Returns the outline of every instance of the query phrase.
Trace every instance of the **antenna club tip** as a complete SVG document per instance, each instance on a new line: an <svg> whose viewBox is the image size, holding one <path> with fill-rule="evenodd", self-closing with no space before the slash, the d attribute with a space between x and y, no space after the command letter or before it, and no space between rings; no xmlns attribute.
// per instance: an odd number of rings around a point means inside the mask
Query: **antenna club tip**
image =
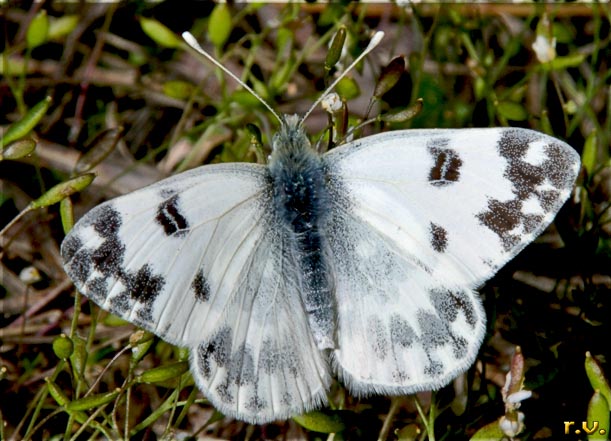
<svg viewBox="0 0 611 441"><path fill-rule="evenodd" d="M195 38L190 32L186 31L181 34L181 35L183 39L187 42L191 44L194 42L197 43L196 39Z"/></svg>
<svg viewBox="0 0 611 441"><path fill-rule="evenodd" d="M376 32L372 37L366 50L370 50L376 47L381 41L384 37L385 33L382 31L376 31Z"/></svg>

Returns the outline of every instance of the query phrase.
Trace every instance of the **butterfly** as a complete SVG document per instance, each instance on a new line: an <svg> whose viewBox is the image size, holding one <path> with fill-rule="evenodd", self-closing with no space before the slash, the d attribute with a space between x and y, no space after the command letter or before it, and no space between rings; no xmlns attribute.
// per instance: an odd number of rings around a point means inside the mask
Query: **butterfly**
<svg viewBox="0 0 611 441"><path fill-rule="evenodd" d="M520 128L401 130L364 137L320 154L309 143L300 116L278 116L280 123L267 164L233 163L202 166L101 204L87 213L66 236L61 249L65 269L77 288L98 305L176 345L189 348L192 377L211 403L224 414L252 423L263 423L300 414L325 404L332 379L337 376L356 397L373 394L399 395L440 388L473 365L485 332L485 313L475 290L546 228L569 196L581 165L578 155L568 144L544 134ZM182 34L192 47L208 57L190 34ZM378 33L356 63L380 41Z"/></svg>

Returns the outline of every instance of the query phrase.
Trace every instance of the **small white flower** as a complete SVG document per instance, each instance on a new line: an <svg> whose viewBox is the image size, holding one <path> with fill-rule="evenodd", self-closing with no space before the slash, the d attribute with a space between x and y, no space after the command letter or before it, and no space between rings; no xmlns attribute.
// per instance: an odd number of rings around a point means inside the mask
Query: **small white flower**
<svg viewBox="0 0 611 441"><path fill-rule="evenodd" d="M515 404L520 402L531 397L532 395L532 391L526 390L521 390L521 391L510 394L507 398L507 403Z"/></svg>
<svg viewBox="0 0 611 441"><path fill-rule="evenodd" d="M499 426L504 434L509 437L514 437L523 431L524 427L524 414L521 412L517 412L517 420L508 418L506 416L502 416L499 421Z"/></svg>
<svg viewBox="0 0 611 441"><path fill-rule="evenodd" d="M552 61L556 56L556 39L555 37L550 40L549 37L539 34L536 38L532 45L532 49L533 49L536 55L538 60L542 63L546 63Z"/></svg>
<svg viewBox="0 0 611 441"><path fill-rule="evenodd" d="M337 93L329 93L322 100L321 104L324 110L329 113L333 113L340 110L342 107L342 101Z"/></svg>
<svg viewBox="0 0 611 441"><path fill-rule="evenodd" d="M20 280L26 284L30 285L35 283L41 280L41 275L38 269L32 266L28 266L21 271L19 275Z"/></svg>

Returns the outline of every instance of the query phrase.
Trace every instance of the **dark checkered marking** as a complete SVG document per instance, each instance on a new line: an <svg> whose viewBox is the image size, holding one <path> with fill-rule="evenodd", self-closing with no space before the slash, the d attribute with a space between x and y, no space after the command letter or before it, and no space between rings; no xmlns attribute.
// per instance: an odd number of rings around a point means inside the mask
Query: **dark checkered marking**
<svg viewBox="0 0 611 441"><path fill-rule="evenodd" d="M497 146L499 153L507 162L507 166L503 176L512 183L513 199L504 201L493 199L489 200L485 211L480 212L476 216L480 223L498 235L505 250L508 251L521 245L524 235L536 231L544 221L544 215L523 214L523 202L531 197L537 198L543 210L553 212L558 209L562 191L568 190L573 184L574 165L571 153L558 144L553 142L545 146L546 160L536 166L524 160L533 143L539 139L539 134L516 129L503 131ZM557 190L537 190L546 180ZM511 231L518 231L522 229L517 235Z"/></svg>
<svg viewBox="0 0 611 441"><path fill-rule="evenodd" d="M242 386L254 383L256 378L253 351L249 345L241 344L233 354L232 354L227 373L227 380L230 384L234 384L238 386Z"/></svg>
<svg viewBox="0 0 611 441"><path fill-rule="evenodd" d="M387 337L387 331L382 321L377 316L373 315L367 319L367 335L372 336L369 340L372 349L377 358L383 360L387 357L390 344Z"/></svg>
<svg viewBox="0 0 611 441"><path fill-rule="evenodd" d="M127 290L129 297L143 304L152 305L163 288L165 284L165 280L163 276L154 274L150 265L146 264L139 269L139 270L128 277L127 284Z"/></svg>
<svg viewBox="0 0 611 441"><path fill-rule="evenodd" d="M98 247L91 252L91 260L96 270L106 276L120 273L124 266L125 246L117 236L108 236Z"/></svg>
<svg viewBox="0 0 611 441"><path fill-rule="evenodd" d="M179 195L175 194L164 201L160 204L157 211L156 220L163 228L166 235L184 235L188 230L189 226L187 221L179 209Z"/></svg>
<svg viewBox="0 0 611 441"><path fill-rule="evenodd" d="M460 359L467 355L468 345L468 341L464 338L454 334L449 326L447 318L447 312L440 316L441 317L424 310L419 310L417 313L418 321L421 332L420 340L430 363L424 367L425 374L434 377L439 376L443 374L444 366L443 362L435 359L432 356L437 348L450 344L455 358Z"/></svg>
<svg viewBox="0 0 611 441"><path fill-rule="evenodd" d="M73 257L83 246L82 240L75 234L71 234L65 238L61 246L61 251L62 257L65 262L69 262Z"/></svg>
<svg viewBox="0 0 611 441"><path fill-rule="evenodd" d="M256 380L257 376L254 363L253 350L247 344L242 344L231 355L229 362L226 366L227 370L224 374L224 379L215 389L219 397L228 404L234 404L236 395L240 393L240 387L254 384ZM249 399L251 405L255 407L259 405L265 407L266 403L255 395ZM223 373L217 371L216 376Z"/></svg>
<svg viewBox="0 0 611 441"><path fill-rule="evenodd" d="M434 186L442 187L447 186L459 181L461 168L463 163L456 151L447 147L449 143L449 139L437 139L428 143L428 150L433 159L433 166L429 173L429 183Z"/></svg>
<svg viewBox="0 0 611 441"><path fill-rule="evenodd" d="M84 284L90 276L92 269L91 251L83 247L83 243L79 237L75 234L71 234L63 241L61 249L62 257L66 264L66 268L71 278L80 285Z"/></svg>
<svg viewBox="0 0 611 441"><path fill-rule="evenodd" d="M442 227L434 223L430 223L429 231L430 235L430 243L434 250L440 253L444 252L447 248L448 241L447 236L447 231Z"/></svg>
<svg viewBox="0 0 611 441"><path fill-rule="evenodd" d="M256 395L251 396L245 406L247 409L255 413L260 412L268 407L268 403L260 397Z"/></svg>
<svg viewBox="0 0 611 441"><path fill-rule="evenodd" d="M195 296L197 300L203 302L207 302L210 298L210 287L204 275L203 269L200 268L192 282L191 288L194 292Z"/></svg>
<svg viewBox="0 0 611 441"><path fill-rule="evenodd" d="M390 331L391 341L393 346L398 345L404 348L410 348L418 339L418 337L413 329L410 325L409 322L397 314L393 314L390 318Z"/></svg>
<svg viewBox="0 0 611 441"><path fill-rule="evenodd" d="M121 214L112 206L112 203L108 203L100 206L89 214L89 216L96 215L93 224L94 230L103 238L107 239L113 237L117 237L118 231L122 224Z"/></svg>
<svg viewBox="0 0 611 441"><path fill-rule="evenodd" d="M271 339L265 339L261 347L258 364L259 364L259 370L268 375L275 374L279 372L288 371L294 378L303 377L303 367L295 351L295 348L288 345L278 346L278 344Z"/></svg>
<svg viewBox="0 0 611 441"><path fill-rule="evenodd" d="M466 293L461 291L453 291L443 288L429 290L431 300L441 319L447 322L453 322L457 319L459 311L462 311L465 316L467 322L473 329L477 323L477 314L471 301Z"/></svg>
<svg viewBox="0 0 611 441"><path fill-rule="evenodd" d="M200 344L197 349L199 371L205 379L210 379L212 372L211 362L214 361L218 367L224 367L228 365L231 357L232 335L232 330L229 326L225 326L215 333L211 339Z"/></svg>

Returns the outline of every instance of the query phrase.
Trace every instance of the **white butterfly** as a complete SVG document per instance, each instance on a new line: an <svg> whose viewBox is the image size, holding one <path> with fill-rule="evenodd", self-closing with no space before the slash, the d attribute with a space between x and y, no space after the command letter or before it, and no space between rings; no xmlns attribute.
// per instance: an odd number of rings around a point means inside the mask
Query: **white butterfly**
<svg viewBox="0 0 611 441"><path fill-rule="evenodd" d="M257 424L298 414L325 404L332 376L338 376L354 395L405 394L442 387L473 364L485 331L485 315L475 289L542 232L570 194L581 162L573 148L554 138L525 129L406 130L379 134L342 145L321 156L311 147L299 117L285 116L275 137L268 165L240 163L202 166L95 207L79 221L61 245L66 270L80 290L99 305L177 345L191 348L192 375L208 399L224 414ZM184 37L197 48L192 35ZM378 43L373 40L363 56Z"/></svg>

